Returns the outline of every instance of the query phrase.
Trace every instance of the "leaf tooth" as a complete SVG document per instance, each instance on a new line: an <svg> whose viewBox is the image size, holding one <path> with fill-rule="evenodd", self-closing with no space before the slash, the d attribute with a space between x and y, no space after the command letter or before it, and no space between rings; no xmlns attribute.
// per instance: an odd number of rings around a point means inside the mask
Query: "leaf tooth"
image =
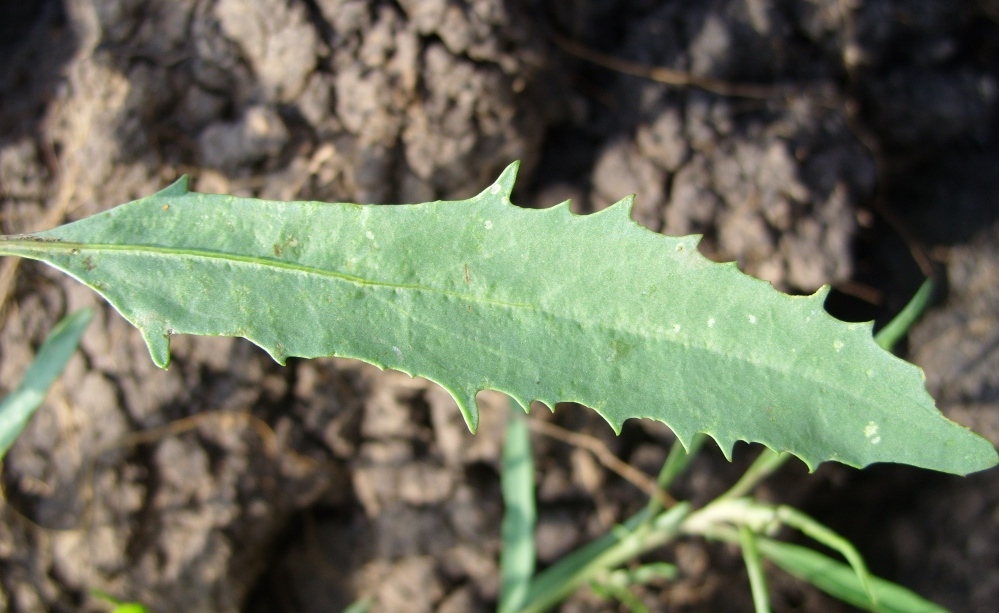
<svg viewBox="0 0 999 613"><path fill-rule="evenodd" d="M818 466L818 465L813 459L806 457L800 453L795 451L785 450L786 451L803 462L806 466L809 473L814 473ZM839 461L837 457L829 457L828 460ZM846 464L855 468L863 468L850 464Z"/></svg>
<svg viewBox="0 0 999 613"><path fill-rule="evenodd" d="M592 214L588 216L607 223L618 223L621 221L633 222L632 217L632 211L635 199L635 195L628 195L605 209Z"/></svg>
<svg viewBox="0 0 999 613"><path fill-rule="evenodd" d="M809 300L814 301L823 306L831 290L831 286L827 284L817 289L812 295L805 297Z"/></svg>
<svg viewBox="0 0 999 613"><path fill-rule="evenodd" d="M557 215L568 216L572 216L573 214L570 208L571 200L566 200L551 207L547 210Z"/></svg>
<svg viewBox="0 0 999 613"><path fill-rule="evenodd" d="M170 346L169 335L166 329L161 326L145 325L147 326L139 326L143 338L146 343L152 359L158 367L165 369L169 366L170 360Z"/></svg>
<svg viewBox="0 0 999 613"><path fill-rule="evenodd" d="M151 198L177 197L186 195L189 191L189 177L185 174L180 177L173 183L152 195Z"/></svg>
<svg viewBox="0 0 999 613"><path fill-rule="evenodd" d="M719 434L710 432L705 433L713 438L727 461L731 462L736 438L729 438Z"/></svg>
<svg viewBox="0 0 999 613"><path fill-rule="evenodd" d="M611 427L616 437L617 436L621 436L623 429L624 424L627 418L622 418L618 420L613 420L605 416L605 419Z"/></svg>
<svg viewBox="0 0 999 613"><path fill-rule="evenodd" d="M865 338L869 336L869 337L873 338L873 331L875 323L874 321L868 321L864 322L860 322L848 324L848 330L851 330Z"/></svg>
<svg viewBox="0 0 999 613"><path fill-rule="evenodd" d="M465 421L467 426L472 434L476 433L479 420L479 415L476 397L478 390L472 389L467 389L463 391L456 391L449 388L450 387L443 386L446 391L450 394L455 401Z"/></svg>
<svg viewBox="0 0 999 613"><path fill-rule="evenodd" d="M554 413L557 401L547 399L537 398L535 400L539 402L545 406L550 412Z"/></svg>
<svg viewBox="0 0 999 613"><path fill-rule="evenodd" d="M703 259L707 260L698 250L698 246L703 238L703 234L692 234L676 237L668 237L673 244L673 249L678 253L683 253L695 258L699 256Z"/></svg>
<svg viewBox="0 0 999 613"><path fill-rule="evenodd" d="M669 424L666 424L673 433L677 440L685 450L689 452L691 443L694 437L694 432L689 435L680 432L675 428ZM649 418L664 423L660 420L653 418Z"/></svg>
<svg viewBox="0 0 999 613"><path fill-rule="evenodd" d="M498 197L508 203L513 189L520 165L520 160L511 163L506 167L494 183L480 193L478 197Z"/></svg>
<svg viewBox="0 0 999 613"><path fill-rule="evenodd" d="M524 400L516 395L512 393L507 392L507 395L526 413L530 413L530 403Z"/></svg>

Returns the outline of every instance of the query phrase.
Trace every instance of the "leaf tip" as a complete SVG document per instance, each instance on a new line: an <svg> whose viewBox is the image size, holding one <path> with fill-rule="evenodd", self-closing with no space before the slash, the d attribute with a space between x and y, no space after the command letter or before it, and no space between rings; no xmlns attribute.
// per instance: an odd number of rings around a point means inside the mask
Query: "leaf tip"
<svg viewBox="0 0 999 613"><path fill-rule="evenodd" d="M956 424L961 430L960 436L963 440L959 442L967 451L960 457L955 453L945 461L950 465L943 468L931 467L941 471L964 476L993 468L999 463L999 453L992 442L963 426Z"/></svg>
<svg viewBox="0 0 999 613"><path fill-rule="evenodd" d="M991 469L999 465L999 454L994 446L989 443L989 450L987 451L978 458L976 463L971 465L969 470L965 475L984 470Z"/></svg>

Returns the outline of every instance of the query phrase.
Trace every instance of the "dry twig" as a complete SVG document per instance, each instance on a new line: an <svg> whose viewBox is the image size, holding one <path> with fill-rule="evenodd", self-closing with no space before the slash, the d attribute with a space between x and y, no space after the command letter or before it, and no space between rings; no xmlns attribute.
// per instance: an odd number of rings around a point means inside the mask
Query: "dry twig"
<svg viewBox="0 0 999 613"><path fill-rule="evenodd" d="M589 435L573 432L551 423L537 419L528 420L531 429L536 432L567 443L589 451L602 465L641 490L651 497L658 499L665 509L676 504L676 500L659 488L656 480L623 461L610 451L604 443Z"/></svg>
<svg viewBox="0 0 999 613"><path fill-rule="evenodd" d="M694 87L723 96L764 100L786 96L789 92L787 88L743 83L733 83L684 71L645 65L614 57L594 50L578 42L554 32L551 37L561 49L579 58L617 72L651 80L668 85L683 87Z"/></svg>

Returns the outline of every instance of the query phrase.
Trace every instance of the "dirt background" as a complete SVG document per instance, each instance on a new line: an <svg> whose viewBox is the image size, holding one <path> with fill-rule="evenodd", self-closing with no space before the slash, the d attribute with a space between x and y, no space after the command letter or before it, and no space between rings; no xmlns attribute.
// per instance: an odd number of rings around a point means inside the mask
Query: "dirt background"
<svg viewBox="0 0 999 613"><path fill-rule="evenodd" d="M540 208L570 197L577 212L597 211L630 192L638 194L635 216L643 225L671 234L704 233L703 251L795 293L833 284L828 308L844 319L884 321L901 307L928 273L942 282L934 308L913 332L904 354L926 369L929 388L947 414L999 443L999 131L999 3L991 0L195 0L0 0L0 223L4 234L44 229L153 192L185 172L197 190L274 198L387 203L470 196L514 159L524 160L515 201ZM375 597L375 611L490 611L495 606L500 505L497 466L505 408L502 397L483 394L480 435L470 437L448 395L427 382L341 360L290 361L284 369L244 340L176 337L169 371L155 369L137 332L85 288L41 266L9 260L0 271L6 307L0 339L0 387L10 389L57 318L84 305L98 308L79 353L2 466L5 501L0 508L0 608L15 612L107 610L88 593L95 588L166 611L338 611L359 596ZM999 473L993 470L964 479L890 465L859 471L827 465L811 476L795 463L760 488L762 498L798 505L858 543L873 569L956 611L991 611L999 599ZM544 566L607 529L644 503L641 494L582 450L538 435L539 557ZM737 551L690 539L652 556L679 564L682 578L641 592L651 609L667 611L751 611L747 580ZM632 423L618 439L593 412L567 405L547 420L593 436L642 471L656 474L672 436L656 424ZM731 484L757 450L743 445L731 465L709 448L677 486L677 494L702 502ZM772 569L773 603L777 611L849 610ZM567 612L618 610L584 590L560 608Z"/></svg>

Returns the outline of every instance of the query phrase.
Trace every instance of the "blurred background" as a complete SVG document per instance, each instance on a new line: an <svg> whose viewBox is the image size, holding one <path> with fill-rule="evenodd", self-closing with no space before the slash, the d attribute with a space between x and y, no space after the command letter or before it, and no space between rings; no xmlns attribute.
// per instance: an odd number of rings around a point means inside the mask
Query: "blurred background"
<svg viewBox="0 0 999 613"><path fill-rule="evenodd" d="M925 369L930 390L945 414L999 443L999 130L999 1L976 0L0 0L0 228L5 235L45 229L154 192L185 173L197 191L286 199L398 204L474 195L514 159L523 161L515 203L547 208L570 197L576 213L594 212L634 192L636 221L668 235L704 234L701 251L796 294L834 286L827 307L841 319L887 321L929 276L939 283L933 308L913 331L902 355ZM77 358L4 463L0 532L0 608L11 611L103 611L94 588L165 611L338 611L359 596L373 596L378 611L488 611L495 607L501 507L497 467L505 410L502 397L483 393L480 435L470 436L448 394L425 381L343 360L290 361L284 369L243 339L174 337L171 370L155 369L138 332L101 304ZM862 471L825 465L811 476L795 461L767 483L760 497L799 506L857 543L874 571L956 611L990 611L999 597L999 477L994 470L964 479L890 465ZM539 558L544 566L598 535L644 504L644 496L581 449L538 436ZM33 263L6 259L0 268L0 388L19 380L41 340L61 315L99 300L83 286ZM739 551L691 539L659 553L680 567L682 579L641 593L653 609L675 611L753 610ZM673 438L661 424L631 422L618 439L593 411L562 404L556 414L535 416L595 437L628 463L655 475ZM743 444L731 465L710 447L678 485L677 493L700 502L724 490L758 450ZM778 571L771 572L774 607L781 612L850 610ZM561 611L609 611L616 606L583 590Z"/></svg>

